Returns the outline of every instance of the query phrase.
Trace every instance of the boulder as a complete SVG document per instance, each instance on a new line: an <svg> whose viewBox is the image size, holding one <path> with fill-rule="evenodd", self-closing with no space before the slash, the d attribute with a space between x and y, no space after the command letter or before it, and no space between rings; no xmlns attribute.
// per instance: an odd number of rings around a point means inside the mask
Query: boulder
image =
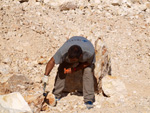
<svg viewBox="0 0 150 113"><path fill-rule="evenodd" d="M101 81L103 77L107 75L111 75L111 65L110 54L107 48L107 47L104 42L103 39L99 38L95 41L95 46L96 60L94 74L96 78L96 84L98 84L94 86L97 87L97 93L100 93L102 88L102 81Z"/></svg>
<svg viewBox="0 0 150 113"><path fill-rule="evenodd" d="M102 88L106 95L110 97L108 98L107 99L107 104L109 105L113 105L118 106L124 104L127 100L127 98L128 94L127 89L124 82L118 77L120 76L105 76L102 80Z"/></svg>
<svg viewBox="0 0 150 113"><path fill-rule="evenodd" d="M0 113L32 113L32 112L30 108L27 103L19 92L15 92L10 94L4 95L0 95Z"/></svg>

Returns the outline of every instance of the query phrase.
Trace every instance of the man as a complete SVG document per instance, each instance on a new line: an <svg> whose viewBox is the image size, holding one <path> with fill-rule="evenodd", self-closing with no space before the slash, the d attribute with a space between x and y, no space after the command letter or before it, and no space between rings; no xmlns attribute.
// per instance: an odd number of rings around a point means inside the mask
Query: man
<svg viewBox="0 0 150 113"><path fill-rule="evenodd" d="M82 73L84 74L77 76L83 76L83 91L84 101L86 105L89 109L93 107L93 102L95 101L94 88L94 80L93 71L95 60L95 50L91 42L85 38L80 36L74 36L65 42L62 46L55 54L50 60L47 65L45 71L43 82L47 82L48 80L48 76L55 64L59 64L57 75L55 81L53 92L54 96L55 94L56 99L60 99L62 96L62 92L65 86L65 80L66 76L69 76L69 74L75 73L82 70L83 71ZM74 65L75 64L77 65Z"/></svg>

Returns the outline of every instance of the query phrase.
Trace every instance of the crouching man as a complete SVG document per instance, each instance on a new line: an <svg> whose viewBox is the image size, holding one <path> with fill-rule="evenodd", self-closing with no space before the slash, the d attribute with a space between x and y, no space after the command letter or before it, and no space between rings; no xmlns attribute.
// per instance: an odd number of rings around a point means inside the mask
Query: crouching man
<svg viewBox="0 0 150 113"><path fill-rule="evenodd" d="M49 61L46 66L45 73L43 78L43 82L47 82L49 74L53 68L55 64L59 64L57 75L55 81L53 92L52 92L55 96L56 100L59 100L62 96L62 92L65 87L65 79L68 74L71 74L80 70L81 71L82 69L82 75L77 75L79 76L83 76L83 95L85 104L87 107L89 109L93 107L93 102L95 101L94 88L94 80L93 71L95 60L95 51L94 47L90 41L83 37L79 36L76 36L72 37L63 44L62 46ZM75 66L77 67L74 67L74 64L79 64Z"/></svg>

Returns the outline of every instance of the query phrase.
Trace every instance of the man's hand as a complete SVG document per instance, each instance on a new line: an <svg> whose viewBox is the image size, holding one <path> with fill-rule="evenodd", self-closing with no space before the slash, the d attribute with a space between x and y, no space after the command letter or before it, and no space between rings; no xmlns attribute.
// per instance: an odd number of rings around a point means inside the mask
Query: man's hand
<svg viewBox="0 0 150 113"><path fill-rule="evenodd" d="M64 69L64 74L71 74L72 73L72 69L70 68L66 69L65 67Z"/></svg>
<svg viewBox="0 0 150 113"><path fill-rule="evenodd" d="M42 77L42 82L47 84L48 82L48 76L46 75L44 75L43 79Z"/></svg>

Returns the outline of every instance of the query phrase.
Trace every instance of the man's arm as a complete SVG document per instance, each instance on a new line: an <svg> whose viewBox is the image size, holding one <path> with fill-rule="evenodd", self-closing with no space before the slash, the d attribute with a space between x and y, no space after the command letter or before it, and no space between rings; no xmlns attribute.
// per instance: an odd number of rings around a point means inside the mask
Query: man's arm
<svg viewBox="0 0 150 113"><path fill-rule="evenodd" d="M47 75L47 77L53 68L55 64L55 61L53 57L52 57L48 63L47 63L44 75Z"/></svg>
<svg viewBox="0 0 150 113"><path fill-rule="evenodd" d="M90 64L86 62L82 63L81 63L76 67L75 67L73 71L77 71L85 68L91 65L92 64Z"/></svg>
<svg viewBox="0 0 150 113"><path fill-rule="evenodd" d="M68 74L72 73L76 71L78 71L87 67L91 65L92 64L90 64L86 62L82 63L80 63L77 67L71 68L67 68L69 69L64 68L64 74Z"/></svg>

